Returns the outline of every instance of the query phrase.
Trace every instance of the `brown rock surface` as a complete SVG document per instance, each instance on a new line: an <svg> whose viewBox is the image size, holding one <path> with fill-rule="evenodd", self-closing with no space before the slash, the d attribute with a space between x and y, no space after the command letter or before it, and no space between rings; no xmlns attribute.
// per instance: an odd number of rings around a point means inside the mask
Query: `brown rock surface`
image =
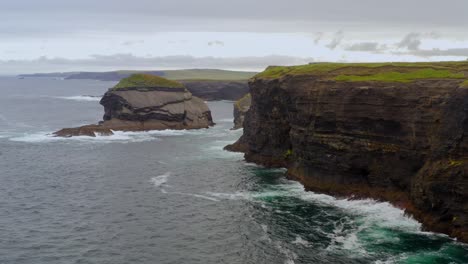
<svg viewBox="0 0 468 264"><path fill-rule="evenodd" d="M172 87L158 86L153 84L140 87L122 87L109 89L99 103L104 106L105 113L102 121L97 125L88 125L76 128L67 128L53 133L57 136L65 137L76 136L96 136L96 134L108 135L112 134L112 130L125 131L139 131L173 129L192 129L207 128L214 125L212 119L210 110L204 101L199 98L195 97L182 86ZM144 75L151 80L161 77Z"/></svg>
<svg viewBox="0 0 468 264"><path fill-rule="evenodd" d="M287 167L289 177L300 181L310 190L342 196L367 197L389 201L402 208L422 222L426 229L445 233L468 242L468 90L461 80L454 78L419 79L410 81L338 81L333 79L336 73L330 73L284 74L270 78L260 76L250 81L252 104L245 118L243 135L237 142L225 149L244 152L246 160L256 162L268 166ZM389 69L402 72L412 70L407 68L389 67L383 69L376 66L375 72L384 72ZM362 73L368 69L346 67L341 71Z"/></svg>

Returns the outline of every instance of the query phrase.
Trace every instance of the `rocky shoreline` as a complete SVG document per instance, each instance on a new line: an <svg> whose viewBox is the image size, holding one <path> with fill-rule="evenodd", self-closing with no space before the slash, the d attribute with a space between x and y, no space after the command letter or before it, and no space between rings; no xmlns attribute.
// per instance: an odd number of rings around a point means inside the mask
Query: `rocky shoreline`
<svg viewBox="0 0 468 264"><path fill-rule="evenodd" d="M458 63L402 64L321 64L298 67L271 67L250 81L252 104L245 118L243 136L234 144L226 147L227 150L245 152L245 160L271 167L287 167L288 177L300 181L309 190L341 196L359 198L372 198L391 202L419 220L427 230L445 233L464 242L468 242L468 137L468 90L466 86L468 75L468 62Z"/></svg>

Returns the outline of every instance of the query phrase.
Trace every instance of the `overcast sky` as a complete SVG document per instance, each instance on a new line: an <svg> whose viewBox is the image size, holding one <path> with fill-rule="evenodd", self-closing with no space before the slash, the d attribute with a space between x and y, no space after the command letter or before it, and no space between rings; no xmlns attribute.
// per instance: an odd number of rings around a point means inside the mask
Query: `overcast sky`
<svg viewBox="0 0 468 264"><path fill-rule="evenodd" d="M404 61L459 60L468 58L468 0L352 0L326 0L322 1L306 0L239 0L233 1L211 0L78 0L43 0L39 1L23 0L0 0L0 74L60 71L100 71L122 69L218 68L246 70L260 70L269 65L286 65L299 64L315 61Z"/></svg>

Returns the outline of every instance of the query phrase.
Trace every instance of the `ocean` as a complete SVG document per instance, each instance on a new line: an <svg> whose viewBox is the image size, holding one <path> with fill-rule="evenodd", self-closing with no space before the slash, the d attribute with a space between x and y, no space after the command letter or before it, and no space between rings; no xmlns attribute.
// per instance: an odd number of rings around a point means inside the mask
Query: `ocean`
<svg viewBox="0 0 468 264"><path fill-rule="evenodd" d="M306 191L300 183L286 180L284 169L268 169L244 161L242 154L223 151L223 147L239 138L243 131L232 131L232 102L226 101L208 102L217 126L209 129L185 131L117 132L114 136L55 138L49 134L62 128L94 123L102 119L103 109L99 104L100 95L116 83L87 80L57 80L46 78L21 79L0 77L0 264L104 263L115 264L140 263L174 264L193 263L259 264L326 263L468 263L468 246L443 235L423 231L419 223L388 203L369 200L348 200Z"/></svg>

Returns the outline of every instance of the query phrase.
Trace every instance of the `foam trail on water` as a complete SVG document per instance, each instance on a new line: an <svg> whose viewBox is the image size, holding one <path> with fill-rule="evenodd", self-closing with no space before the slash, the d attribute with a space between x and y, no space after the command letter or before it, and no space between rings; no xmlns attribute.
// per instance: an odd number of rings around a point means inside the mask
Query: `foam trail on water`
<svg viewBox="0 0 468 264"><path fill-rule="evenodd" d="M93 102L98 102L101 100L101 96L80 95L79 95L75 96L57 96L53 98L68 100L78 101Z"/></svg>
<svg viewBox="0 0 468 264"><path fill-rule="evenodd" d="M166 192L164 193L170 194L174 194L188 196L199 198L212 201L218 202L221 201L215 198L199 194L188 193L178 192Z"/></svg>
<svg viewBox="0 0 468 264"><path fill-rule="evenodd" d="M234 119L232 118L223 118L225 119L221 119L214 121L217 123L232 123Z"/></svg>
<svg viewBox="0 0 468 264"><path fill-rule="evenodd" d="M210 192L206 192L207 195L218 198L218 199L229 200L235 200L246 199L250 199L250 197L249 193L240 192L232 193L222 193Z"/></svg>
<svg viewBox="0 0 468 264"><path fill-rule="evenodd" d="M155 187L160 187L167 182L168 179L171 174L171 172L167 172L163 174L158 176L154 177L151 178L150 181Z"/></svg>

